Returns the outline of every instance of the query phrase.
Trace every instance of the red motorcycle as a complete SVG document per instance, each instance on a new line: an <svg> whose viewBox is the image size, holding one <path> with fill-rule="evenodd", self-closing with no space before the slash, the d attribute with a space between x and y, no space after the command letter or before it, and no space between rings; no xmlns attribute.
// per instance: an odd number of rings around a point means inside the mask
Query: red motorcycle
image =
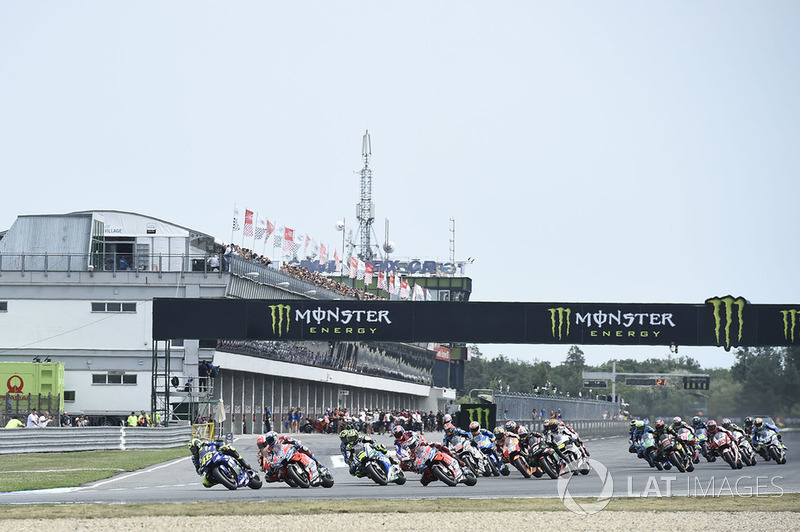
<svg viewBox="0 0 800 532"><path fill-rule="evenodd" d="M530 478L532 474L532 470L528 463L527 453L523 452L520 443L519 436L510 432L505 433L502 451L502 458L504 462L512 464L525 478Z"/></svg>
<svg viewBox="0 0 800 532"><path fill-rule="evenodd" d="M712 435L710 443L715 454L722 456L725 461L729 464L732 469L739 469L743 468L743 464L739 448L726 432L719 430Z"/></svg>
<svg viewBox="0 0 800 532"><path fill-rule="evenodd" d="M444 453L433 446L421 444L412 454L416 472L417 471L421 473L425 477L438 479L449 486L456 486L460 481L469 486L474 486L477 482L477 477L469 470L462 469L456 459Z"/></svg>
<svg viewBox="0 0 800 532"><path fill-rule="evenodd" d="M308 488L312 486L321 486L325 488L333 487L334 480L327 468L317 466L316 462L307 455L300 452L291 444L281 444L278 450L272 454L270 468L272 475L294 487Z"/></svg>

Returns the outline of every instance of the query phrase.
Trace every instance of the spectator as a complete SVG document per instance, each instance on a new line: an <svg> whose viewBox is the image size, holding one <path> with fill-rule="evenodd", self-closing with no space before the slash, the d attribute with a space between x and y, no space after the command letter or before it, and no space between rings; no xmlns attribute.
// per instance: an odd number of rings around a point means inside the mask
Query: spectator
<svg viewBox="0 0 800 532"><path fill-rule="evenodd" d="M143 410L142 409L139 417L138 420L138 425L140 426L147 427L151 426L151 419L149 415Z"/></svg>
<svg viewBox="0 0 800 532"><path fill-rule="evenodd" d="M7 424L6 423L5 428L21 428L25 426L19 418L19 417L14 416L16 417L11 418Z"/></svg>
<svg viewBox="0 0 800 532"><path fill-rule="evenodd" d="M41 424L40 424L38 411L36 409L32 409L29 415L28 415L26 427L29 428L41 428Z"/></svg>
<svg viewBox="0 0 800 532"><path fill-rule="evenodd" d="M220 264L218 254L213 254L208 257L207 264L208 270L214 272L218 272Z"/></svg>
<svg viewBox="0 0 800 532"><path fill-rule="evenodd" d="M62 412L61 414L60 421L60 426L63 427L71 427L72 425L72 421L68 414L66 412Z"/></svg>
<svg viewBox="0 0 800 532"><path fill-rule="evenodd" d="M269 407L265 406L264 409L263 421L264 423L264 433L272 431L271 425L271 421L272 413Z"/></svg>
<svg viewBox="0 0 800 532"><path fill-rule="evenodd" d="M138 426L138 423L139 419L136 415L134 411L132 411L130 415L127 419L127 424L132 427L134 426Z"/></svg>

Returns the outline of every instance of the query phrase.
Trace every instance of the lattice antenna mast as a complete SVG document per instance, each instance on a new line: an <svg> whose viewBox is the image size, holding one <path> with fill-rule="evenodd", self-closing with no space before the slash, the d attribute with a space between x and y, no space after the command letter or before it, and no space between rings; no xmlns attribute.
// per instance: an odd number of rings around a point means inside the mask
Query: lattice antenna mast
<svg viewBox="0 0 800 532"><path fill-rule="evenodd" d="M362 140L362 157L364 162L364 166L360 172L360 201L357 207L357 218L359 223L358 232L360 236L358 257L363 260L371 260L374 254L370 240L370 237L374 230L372 226L375 216L375 207L372 201L372 172L369 166L369 162L371 155L371 140L367 129Z"/></svg>

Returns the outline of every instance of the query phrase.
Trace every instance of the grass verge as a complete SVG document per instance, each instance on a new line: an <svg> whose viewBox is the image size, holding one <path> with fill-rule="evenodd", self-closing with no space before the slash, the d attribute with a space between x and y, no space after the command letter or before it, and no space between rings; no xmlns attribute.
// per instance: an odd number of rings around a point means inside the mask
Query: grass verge
<svg viewBox="0 0 800 532"><path fill-rule="evenodd" d="M123 472L134 471L177 458L188 456L188 450L183 446L165 449L113 451L94 451L59 453L38 453L11 455L4 455L0 461L0 492L21 491L79 486L91 482L111 477Z"/></svg>

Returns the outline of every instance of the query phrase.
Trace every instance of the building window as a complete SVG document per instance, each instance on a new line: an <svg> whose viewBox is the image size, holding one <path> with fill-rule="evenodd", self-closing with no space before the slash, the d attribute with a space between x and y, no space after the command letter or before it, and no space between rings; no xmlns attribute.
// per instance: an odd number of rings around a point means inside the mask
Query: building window
<svg viewBox="0 0 800 532"><path fill-rule="evenodd" d="M137 385L137 374L125 374L113 373L111 374L92 374L92 384L109 385Z"/></svg>
<svg viewBox="0 0 800 532"><path fill-rule="evenodd" d="M136 303L103 302L91 302L91 312L130 313L136 313Z"/></svg>
<svg viewBox="0 0 800 532"><path fill-rule="evenodd" d="M0 301L0 312L7 312L8 308L8 302L6 301Z"/></svg>
<svg viewBox="0 0 800 532"><path fill-rule="evenodd" d="M65 389L64 394L64 401L67 402L74 402L75 400L75 396L76 392L74 390L70 391Z"/></svg>

